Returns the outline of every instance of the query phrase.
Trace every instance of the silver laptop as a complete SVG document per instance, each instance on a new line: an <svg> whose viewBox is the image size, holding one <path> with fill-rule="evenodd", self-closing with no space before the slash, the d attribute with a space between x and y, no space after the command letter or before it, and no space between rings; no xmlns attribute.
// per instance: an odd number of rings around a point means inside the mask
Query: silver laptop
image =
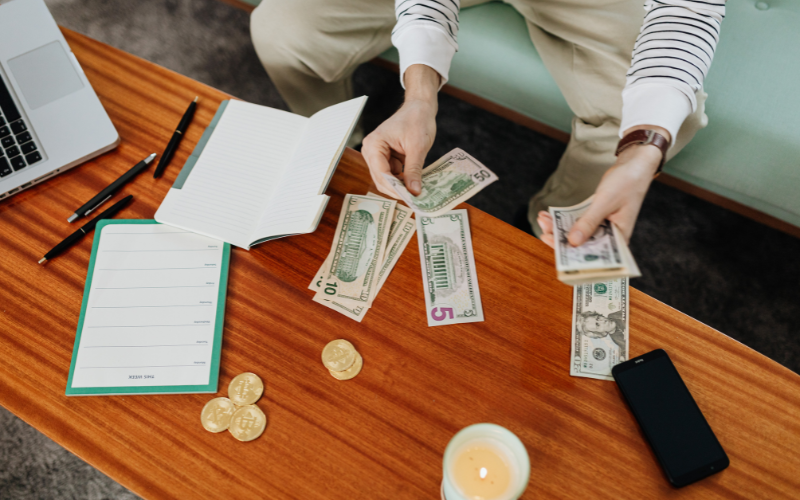
<svg viewBox="0 0 800 500"><path fill-rule="evenodd" d="M43 0L0 0L0 200L5 198L114 148L119 142L120 137L47 8Z"/></svg>

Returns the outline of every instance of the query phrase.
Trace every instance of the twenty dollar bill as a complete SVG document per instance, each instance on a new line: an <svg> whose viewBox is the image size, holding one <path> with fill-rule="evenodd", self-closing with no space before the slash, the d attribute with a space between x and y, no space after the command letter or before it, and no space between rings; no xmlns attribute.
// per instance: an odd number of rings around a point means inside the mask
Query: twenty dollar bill
<svg viewBox="0 0 800 500"><path fill-rule="evenodd" d="M588 284L584 284L574 287L570 375L613 381L612 371L613 367L629 358L629 294L627 277Z"/></svg>
<svg viewBox="0 0 800 500"><path fill-rule="evenodd" d="M449 211L454 207L470 198L487 186L498 179L494 173L474 158L462 150L457 148L422 170L422 181L421 192L419 196L413 196L406 188L401 180L391 175L384 174L384 178L392 185L399 198L406 202L413 211L420 215L437 216Z"/></svg>
<svg viewBox="0 0 800 500"><path fill-rule="evenodd" d="M428 326L433 326L485 321L483 313L475 266L468 215L465 209L451 211L437 216L417 216L417 233L426 306Z"/></svg>

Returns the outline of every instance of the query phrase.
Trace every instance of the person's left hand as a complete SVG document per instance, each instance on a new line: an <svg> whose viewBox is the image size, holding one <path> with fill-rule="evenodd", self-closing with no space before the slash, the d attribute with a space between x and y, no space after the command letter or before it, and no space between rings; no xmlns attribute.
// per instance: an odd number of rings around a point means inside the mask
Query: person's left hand
<svg viewBox="0 0 800 500"><path fill-rule="evenodd" d="M628 242L630 240L641 206L650 184L661 160L662 153L658 147L650 145L635 145L624 150L619 156L615 164L604 175L595 192L595 197L586 213L575 223L568 236L571 246L578 246L584 243L597 229L600 224L606 219L616 224ZM543 232L541 240L553 248L554 243L552 218L548 212L540 211L537 220ZM669 139L669 134L666 130L655 127L646 127L655 130ZM632 128L627 133L636 129Z"/></svg>

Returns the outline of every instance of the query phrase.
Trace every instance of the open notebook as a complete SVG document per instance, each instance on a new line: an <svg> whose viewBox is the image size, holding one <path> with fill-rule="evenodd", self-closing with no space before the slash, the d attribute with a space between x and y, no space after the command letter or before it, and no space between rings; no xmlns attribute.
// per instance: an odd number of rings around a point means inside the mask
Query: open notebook
<svg viewBox="0 0 800 500"><path fill-rule="evenodd" d="M157 221L221 240L246 249L259 243L284 236L314 232L329 200L324 193L359 117L367 98L361 97L323 109L309 118L276 109L235 100L223 102L155 215Z"/></svg>

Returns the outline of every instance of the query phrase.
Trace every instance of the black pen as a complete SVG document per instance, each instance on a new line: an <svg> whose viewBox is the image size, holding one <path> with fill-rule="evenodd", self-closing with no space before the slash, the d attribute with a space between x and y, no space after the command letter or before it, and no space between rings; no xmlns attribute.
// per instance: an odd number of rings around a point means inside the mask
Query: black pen
<svg viewBox="0 0 800 500"><path fill-rule="evenodd" d="M94 218L65 239L46 254L38 263L41 264L48 260L50 260L61 253L94 229L97 223L101 220L111 218L124 208L133 198L133 195L128 195Z"/></svg>
<svg viewBox="0 0 800 500"><path fill-rule="evenodd" d="M160 177L171 160L180 143L182 138L194 115L198 98L199 97L195 97L184 114L176 130L168 143L164 152L154 173L154 178Z"/></svg>
<svg viewBox="0 0 800 500"><path fill-rule="evenodd" d="M68 222L72 222L81 217L86 216L96 209L111 197L128 182L139 173L148 167L157 154L153 153L145 159L138 163L128 171L78 209L73 215L68 218Z"/></svg>

